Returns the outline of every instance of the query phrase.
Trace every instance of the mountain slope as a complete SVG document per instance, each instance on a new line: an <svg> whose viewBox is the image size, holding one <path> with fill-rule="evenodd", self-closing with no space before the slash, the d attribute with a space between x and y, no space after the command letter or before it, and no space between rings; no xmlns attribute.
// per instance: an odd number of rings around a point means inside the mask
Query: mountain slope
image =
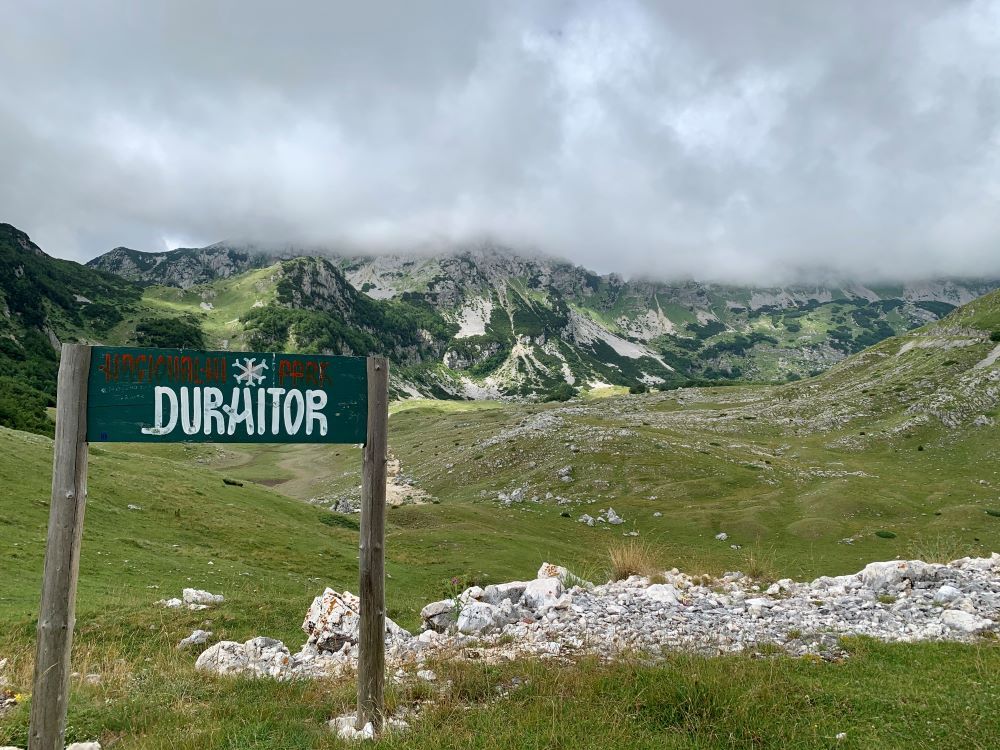
<svg viewBox="0 0 1000 750"><path fill-rule="evenodd" d="M396 300L432 309L457 329L437 357L419 356L425 371L408 379L408 387L415 392L471 397L536 396L568 384L576 387L600 385L671 387L695 380L784 382L820 372L845 357L886 338L932 321L1000 284L992 281L935 281L919 284L868 286L855 283L813 287L751 288L689 282L672 284L643 280L625 281L614 274L602 276L557 259L520 255L492 245L437 255L324 256L342 271L353 287L375 301ZM149 284L172 286L211 296L213 284L261 270L289 257L318 252L289 246L274 249L221 243L202 249L146 254L120 248L91 261L91 265Z"/></svg>
<svg viewBox="0 0 1000 750"><path fill-rule="evenodd" d="M60 341L90 339L107 333L136 307L142 293L138 287L113 275L48 256L24 233L7 224L0 224L0 424L39 431L52 430L43 410L53 400L57 368L57 348Z"/></svg>

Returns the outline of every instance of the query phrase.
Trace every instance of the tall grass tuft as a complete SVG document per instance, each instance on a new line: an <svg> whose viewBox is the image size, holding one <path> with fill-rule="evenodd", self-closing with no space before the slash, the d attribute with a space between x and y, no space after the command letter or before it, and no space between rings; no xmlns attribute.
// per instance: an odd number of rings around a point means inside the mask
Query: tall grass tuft
<svg viewBox="0 0 1000 750"><path fill-rule="evenodd" d="M977 551L974 545L964 541L959 537L953 534L940 534L933 536L921 537L915 540L910 547L909 558L934 563L947 563L966 556L975 556Z"/></svg>
<svg viewBox="0 0 1000 750"><path fill-rule="evenodd" d="M743 552L743 559L741 565L742 572L750 578L763 583L772 583L778 579L777 568L774 557L774 552L772 548L765 548L757 541Z"/></svg>
<svg viewBox="0 0 1000 750"><path fill-rule="evenodd" d="M615 545L609 549L610 575L611 579L616 581L625 579L633 575L644 576L653 579L662 580L663 566L657 553L652 546L645 542L641 542L633 538L626 542Z"/></svg>

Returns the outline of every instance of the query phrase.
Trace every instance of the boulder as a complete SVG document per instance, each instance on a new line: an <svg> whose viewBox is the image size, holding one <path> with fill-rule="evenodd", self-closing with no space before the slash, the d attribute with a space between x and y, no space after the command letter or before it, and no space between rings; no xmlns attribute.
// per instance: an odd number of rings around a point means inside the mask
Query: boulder
<svg viewBox="0 0 1000 750"><path fill-rule="evenodd" d="M431 630L438 632L445 632L450 626L456 622L456 604L454 599L446 599L427 604L420 612L425 628Z"/></svg>
<svg viewBox="0 0 1000 750"><path fill-rule="evenodd" d="M309 637L306 645L311 645L321 652L334 653L341 651L345 646L353 646L357 644L360 618L360 599L349 592L339 593L327 587L322 595L314 599L302 624L302 629ZM410 634L386 616L385 620L386 638L386 645L394 645L411 638Z"/></svg>
<svg viewBox="0 0 1000 750"><path fill-rule="evenodd" d="M957 599L962 596L962 592L953 586L947 584L940 587L934 596L934 602L941 604L949 603Z"/></svg>
<svg viewBox="0 0 1000 750"><path fill-rule="evenodd" d="M553 604L563 594L563 584L559 578L540 578L528 583L521 599L521 605L529 609L536 610L548 604Z"/></svg>
<svg viewBox="0 0 1000 750"><path fill-rule="evenodd" d="M491 585L487 586L481 599L485 602L494 605L500 605L504 600L508 600L514 604L519 603L528 584L522 581L513 581L513 582Z"/></svg>
<svg viewBox="0 0 1000 750"><path fill-rule="evenodd" d="M263 637L257 637L242 644L231 641L223 641L211 646L200 655L195 665L196 670L211 672L222 675L231 675L246 674L256 677L268 677L279 680L287 680L294 676L293 660L287 647L279 640Z"/></svg>
<svg viewBox="0 0 1000 750"><path fill-rule="evenodd" d="M473 601L478 601L483 599L485 592L483 588L477 585L475 585L468 588L460 594L459 593L458 600L463 604Z"/></svg>
<svg viewBox="0 0 1000 750"><path fill-rule="evenodd" d="M247 670L248 660L243 644L232 641L221 641L207 648L198 658L195 665L196 670L211 672L222 675L241 674Z"/></svg>
<svg viewBox="0 0 1000 750"><path fill-rule="evenodd" d="M619 525L624 523L624 519L615 512L613 508L608 508L605 517L608 524L615 525Z"/></svg>
<svg viewBox="0 0 1000 750"><path fill-rule="evenodd" d="M970 613L960 610L947 610L942 613L941 619L943 623L953 630L969 633L974 633L991 628L993 624L990 620L978 617Z"/></svg>
<svg viewBox="0 0 1000 750"><path fill-rule="evenodd" d="M883 562L874 562L869 564L861 571L860 575L863 586L877 593L883 591L893 591L908 583L933 580L937 578L938 569L943 569L944 567L917 561L894 560Z"/></svg>
<svg viewBox="0 0 1000 750"><path fill-rule="evenodd" d="M536 575L536 579L553 578L557 578L564 583L569 572L565 567L552 564L547 562L543 562Z"/></svg>
<svg viewBox="0 0 1000 750"><path fill-rule="evenodd" d="M501 624L502 618L498 607L484 602L472 602L462 607L457 622L457 627L460 632L467 635L477 634L491 630Z"/></svg>
<svg viewBox="0 0 1000 750"><path fill-rule="evenodd" d="M672 605L678 605L680 601L677 589L672 584L654 584L647 587L645 591L645 596L655 602Z"/></svg>
<svg viewBox="0 0 1000 750"><path fill-rule="evenodd" d="M993 553L989 558L971 558L967 557L954 561L951 565L968 570L973 570L985 572L996 571L1000 571L1000 553Z"/></svg>

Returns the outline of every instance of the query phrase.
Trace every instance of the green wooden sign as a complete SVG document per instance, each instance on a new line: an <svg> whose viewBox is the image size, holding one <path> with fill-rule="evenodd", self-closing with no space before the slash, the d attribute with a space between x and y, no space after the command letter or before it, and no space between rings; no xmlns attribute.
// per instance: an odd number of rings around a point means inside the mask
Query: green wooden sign
<svg viewBox="0 0 1000 750"><path fill-rule="evenodd" d="M89 375L87 421L88 442L350 443L366 443L368 402L366 358L293 354L108 347L93 347Z"/></svg>

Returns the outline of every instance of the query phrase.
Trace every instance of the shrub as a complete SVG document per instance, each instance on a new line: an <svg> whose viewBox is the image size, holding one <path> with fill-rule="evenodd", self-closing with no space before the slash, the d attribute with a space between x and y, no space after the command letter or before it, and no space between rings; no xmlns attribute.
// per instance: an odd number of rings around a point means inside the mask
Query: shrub
<svg viewBox="0 0 1000 750"><path fill-rule="evenodd" d="M139 345L155 347L185 349L203 349L205 345L203 334L196 320L188 316L184 318L146 318L138 323L135 330L136 341Z"/></svg>
<svg viewBox="0 0 1000 750"><path fill-rule="evenodd" d="M878 530L875 532L875 536L885 539L891 539L896 538L897 535L894 532L886 530Z"/></svg>
<svg viewBox="0 0 1000 750"><path fill-rule="evenodd" d="M990 340L994 342L1000 342L1000 330L995 330L997 331L993 331L990 335Z"/></svg>
<svg viewBox="0 0 1000 750"><path fill-rule="evenodd" d="M629 393L635 395L647 393L649 389L647 385L643 383L637 383L629 386Z"/></svg>
<svg viewBox="0 0 1000 750"><path fill-rule="evenodd" d="M557 401L563 402L574 398L577 394L577 390L572 386L565 382L559 384L546 394L544 400L548 402Z"/></svg>
<svg viewBox="0 0 1000 750"><path fill-rule="evenodd" d="M1000 517L1000 509L995 509L991 508L986 510L986 514L993 517Z"/></svg>
<svg viewBox="0 0 1000 750"><path fill-rule="evenodd" d="M49 394L11 378L0 375L0 424L14 429L52 435L54 430L54 422L47 417L45 408L54 405L54 400Z"/></svg>

